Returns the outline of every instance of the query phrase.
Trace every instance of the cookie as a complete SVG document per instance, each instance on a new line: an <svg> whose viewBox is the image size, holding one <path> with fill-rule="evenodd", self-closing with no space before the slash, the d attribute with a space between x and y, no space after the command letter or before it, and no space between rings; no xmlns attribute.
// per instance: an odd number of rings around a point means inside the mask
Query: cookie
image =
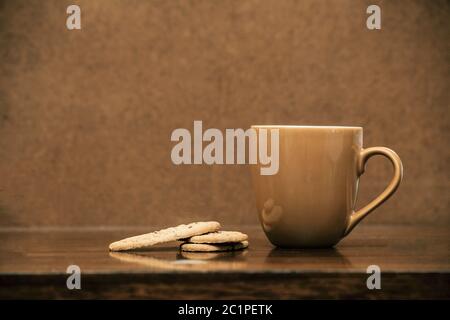
<svg viewBox="0 0 450 320"><path fill-rule="evenodd" d="M218 231L221 228L220 223L213 221L207 222L197 222L186 225L185 224L149 233L128 238L114 242L109 245L109 249L112 251L119 251L139 249L143 249L152 246L156 244L179 240L180 239L189 238L196 235L200 235L205 233Z"/></svg>
<svg viewBox="0 0 450 320"><path fill-rule="evenodd" d="M248 251L239 250L237 251L233 251L211 252L197 252L181 251L177 256L177 258L193 260L209 260L207 261L215 260L230 261L231 259L235 260L245 256Z"/></svg>
<svg viewBox="0 0 450 320"><path fill-rule="evenodd" d="M243 241L241 242L234 243L214 244L209 244L187 243L183 243L180 247L181 251L198 252L207 252L228 251L239 250L244 249L248 247L248 241Z"/></svg>
<svg viewBox="0 0 450 320"><path fill-rule="evenodd" d="M235 231L218 231L209 233L192 237L186 240L186 242L195 243L205 243L209 244L220 243L224 243L239 242L244 241L248 239L247 235L243 233Z"/></svg>

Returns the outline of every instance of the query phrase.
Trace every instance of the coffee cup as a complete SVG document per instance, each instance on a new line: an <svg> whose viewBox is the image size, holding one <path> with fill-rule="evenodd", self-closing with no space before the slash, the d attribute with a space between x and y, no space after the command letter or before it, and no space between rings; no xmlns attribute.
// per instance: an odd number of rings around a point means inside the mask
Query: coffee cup
<svg viewBox="0 0 450 320"><path fill-rule="evenodd" d="M397 189L402 179L403 172L402 163L398 155L392 150L385 147L377 147L363 148L363 127L325 126L256 125L251 127L258 132L263 129L268 131L277 130L279 137L279 171L273 175L260 175L260 162L251 166L253 187L255 192L257 208L260 222L267 237L275 246L301 248L334 246L354 228L365 217L389 198ZM394 168L393 177L384 191L368 204L359 210L355 210L359 179L364 172L366 162L374 155L382 155L389 159Z"/></svg>

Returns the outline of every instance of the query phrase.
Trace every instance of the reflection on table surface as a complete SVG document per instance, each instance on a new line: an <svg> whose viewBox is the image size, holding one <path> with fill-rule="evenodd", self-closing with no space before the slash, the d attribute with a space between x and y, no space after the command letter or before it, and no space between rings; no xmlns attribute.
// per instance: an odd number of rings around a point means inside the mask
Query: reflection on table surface
<svg viewBox="0 0 450 320"><path fill-rule="evenodd" d="M156 252L147 251L143 252L111 252L109 253L111 257L122 262L133 263L152 268L158 268L172 270L203 270L207 271L216 270L229 270L245 268L247 264L245 257L248 252L247 248L243 250L223 252L189 252L179 251L170 256L165 258L157 257Z"/></svg>
<svg viewBox="0 0 450 320"><path fill-rule="evenodd" d="M66 274L67 265L78 264L84 273L166 273L171 270L199 272L209 271L253 273L271 273L336 272L340 273L353 272L365 273L368 266L376 264L385 272L450 272L449 242L450 232L445 227L381 226L360 226L334 248L322 249L286 249L274 247L266 238L260 226L238 228L249 235L249 248L243 251L212 253L180 252L179 243L175 242L152 247L146 251L132 252L109 253L108 246L111 242L131 235L143 233L143 229L96 230L98 229L18 230L0 229L0 273L9 274Z"/></svg>

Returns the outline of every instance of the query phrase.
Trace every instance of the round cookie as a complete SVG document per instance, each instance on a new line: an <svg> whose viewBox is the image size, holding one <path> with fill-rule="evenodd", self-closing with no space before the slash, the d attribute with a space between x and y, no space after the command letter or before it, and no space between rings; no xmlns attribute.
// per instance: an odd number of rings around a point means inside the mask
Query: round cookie
<svg viewBox="0 0 450 320"><path fill-rule="evenodd" d="M181 259L198 260L213 260L228 261L232 259L234 260L243 257L247 254L247 251L239 250L235 251L231 251L209 252L198 252L180 251L177 257L180 257Z"/></svg>
<svg viewBox="0 0 450 320"><path fill-rule="evenodd" d="M218 231L209 233L192 237L188 239L187 238L187 242L194 243L203 243L207 244L222 243L226 243L239 242L244 241L248 239L247 235L243 233L235 231Z"/></svg>
<svg viewBox="0 0 450 320"><path fill-rule="evenodd" d="M197 222L186 225L184 224L178 226L165 229L124 239L119 241L114 242L109 245L109 249L112 251L118 251L142 249L152 246L156 244L179 240L180 239L189 238L196 235L199 235L210 232L214 232L220 229L220 223L215 221L211 221L207 222Z"/></svg>
<svg viewBox="0 0 450 320"><path fill-rule="evenodd" d="M209 252L228 251L239 250L244 249L248 247L248 241L244 241L235 243L215 244L207 244L189 243L185 243L180 246L180 247L182 251L197 252Z"/></svg>

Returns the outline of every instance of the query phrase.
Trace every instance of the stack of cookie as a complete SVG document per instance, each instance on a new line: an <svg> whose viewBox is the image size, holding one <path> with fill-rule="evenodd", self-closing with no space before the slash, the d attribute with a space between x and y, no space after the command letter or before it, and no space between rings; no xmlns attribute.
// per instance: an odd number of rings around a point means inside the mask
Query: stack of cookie
<svg viewBox="0 0 450 320"><path fill-rule="evenodd" d="M184 241L180 246L181 251L198 252L208 252L229 251L240 250L248 247L248 235L237 231L219 231L221 227L220 223L213 221L209 222L197 222L186 225L182 225L124 239L110 244L109 249L113 251L139 250L146 249L154 245L174 241Z"/></svg>

